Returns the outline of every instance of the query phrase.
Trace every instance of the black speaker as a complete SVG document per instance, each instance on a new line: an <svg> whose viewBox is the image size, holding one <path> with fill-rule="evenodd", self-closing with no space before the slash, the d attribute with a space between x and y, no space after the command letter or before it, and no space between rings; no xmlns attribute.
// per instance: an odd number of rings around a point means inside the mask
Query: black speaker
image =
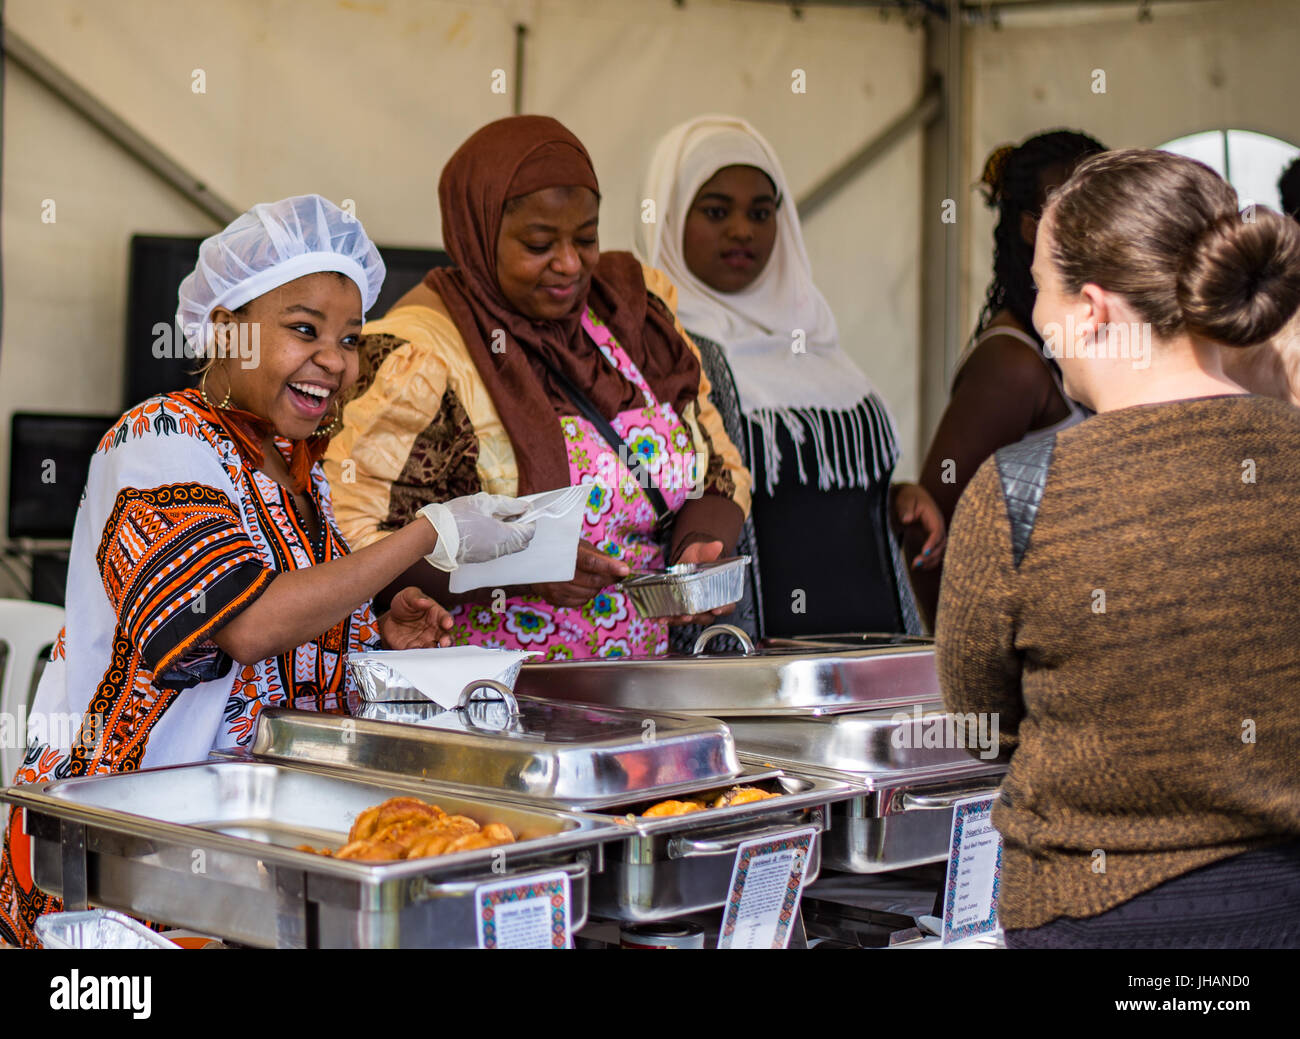
<svg viewBox="0 0 1300 1039"><path fill-rule="evenodd" d="M125 398L121 403L124 410L151 396L197 385L197 377L191 371L196 365L194 358L184 358L175 323L179 284L195 269L201 238L191 237L134 235L130 243L127 309Z"/></svg>
<svg viewBox="0 0 1300 1039"><path fill-rule="evenodd" d="M180 284L195 268L202 239L197 237L134 235L130 243L126 341L126 368L124 410L153 395L197 385L195 358L185 358L175 320ZM387 272L380 295L367 317L380 317L408 290L421 281L430 268L452 265L449 256L441 250L385 247L378 247Z"/></svg>
<svg viewBox="0 0 1300 1039"><path fill-rule="evenodd" d="M11 416L10 459L7 531L9 539L70 540L78 508L93 454L103 436L115 423L117 415L83 415L19 412Z"/></svg>

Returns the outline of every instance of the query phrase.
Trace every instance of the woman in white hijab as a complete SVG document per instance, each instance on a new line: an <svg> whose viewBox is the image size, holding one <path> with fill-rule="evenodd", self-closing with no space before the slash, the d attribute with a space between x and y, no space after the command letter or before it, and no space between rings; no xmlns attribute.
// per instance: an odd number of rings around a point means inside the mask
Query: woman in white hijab
<svg viewBox="0 0 1300 1039"><path fill-rule="evenodd" d="M678 290L678 317L700 348L718 408L735 424L728 429L755 477L754 523L764 634L775 637L836 631L920 631L908 581L889 522L890 507L899 525L919 524L928 536L914 567L936 566L944 548L944 520L930 496L917 485L900 485L891 496L888 481L899 456L895 429L886 405L840 345L835 317L814 283L797 216L779 160L766 140L745 120L728 116L701 116L676 126L657 144L638 198L642 200L635 247L643 262L666 272Z"/></svg>

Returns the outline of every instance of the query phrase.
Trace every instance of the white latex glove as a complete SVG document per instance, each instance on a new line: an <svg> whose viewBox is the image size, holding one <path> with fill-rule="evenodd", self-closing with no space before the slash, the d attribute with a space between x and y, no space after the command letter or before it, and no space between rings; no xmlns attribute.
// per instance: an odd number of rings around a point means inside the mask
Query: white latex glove
<svg viewBox="0 0 1300 1039"><path fill-rule="evenodd" d="M529 544L535 531L535 523L511 522L503 518L523 515L530 508L529 503L513 497L480 493L470 496L457 498L445 503L432 503L419 511L434 527L439 536L434 552L424 558L435 568L448 572L456 569L460 564L486 562L521 550Z"/></svg>

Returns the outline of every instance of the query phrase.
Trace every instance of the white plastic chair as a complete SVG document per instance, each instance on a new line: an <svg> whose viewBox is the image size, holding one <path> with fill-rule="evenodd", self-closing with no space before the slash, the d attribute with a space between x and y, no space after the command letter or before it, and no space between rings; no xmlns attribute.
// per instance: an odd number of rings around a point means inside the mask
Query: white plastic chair
<svg viewBox="0 0 1300 1039"><path fill-rule="evenodd" d="M9 785L25 753L25 747L7 745L16 741L17 735L26 729L25 722L30 705L32 681L36 666L42 656L55 641L64 623L65 609L50 604L20 600L0 599L0 640L6 647L3 674L0 678L0 710L7 720L5 745L0 748L0 787Z"/></svg>

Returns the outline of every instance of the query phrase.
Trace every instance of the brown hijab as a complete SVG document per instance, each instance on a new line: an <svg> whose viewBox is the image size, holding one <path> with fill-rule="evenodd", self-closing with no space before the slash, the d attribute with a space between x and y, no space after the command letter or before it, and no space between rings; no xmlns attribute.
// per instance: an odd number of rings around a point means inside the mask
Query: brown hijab
<svg viewBox="0 0 1300 1039"><path fill-rule="evenodd" d="M567 454L557 415L576 412L547 365L560 369L609 420L621 411L640 406L640 392L611 366L579 326L587 305L607 324L661 401L672 403L680 414L698 394L700 367L694 352L676 330L666 306L647 291L640 263L629 252L603 252L591 279L589 291L561 321L534 320L517 312L501 292L497 277L497 245L505 203L510 199L550 187L584 185L599 196L598 183L588 154L577 138L555 119L539 116L518 116L495 121L478 130L450 157L439 183L444 246L457 266L432 270L424 281L443 299L494 402L513 445L519 469L520 495L569 485ZM505 351L492 351L493 333L500 328L506 335Z"/></svg>

